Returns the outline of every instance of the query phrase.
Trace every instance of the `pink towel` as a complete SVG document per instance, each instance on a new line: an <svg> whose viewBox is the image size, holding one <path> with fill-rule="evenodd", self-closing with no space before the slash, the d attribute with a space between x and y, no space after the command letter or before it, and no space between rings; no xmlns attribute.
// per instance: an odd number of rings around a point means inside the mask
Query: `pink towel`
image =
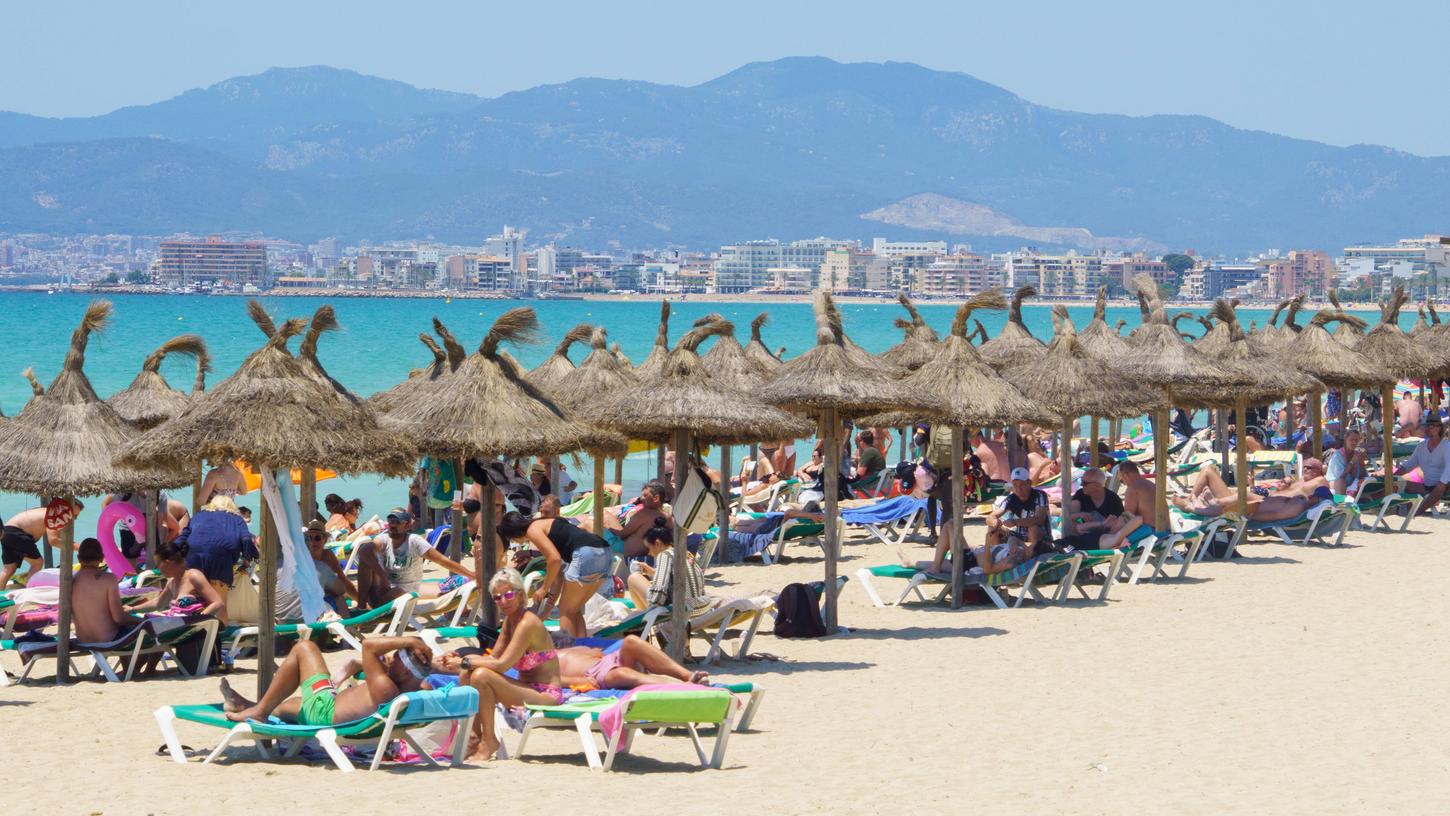
<svg viewBox="0 0 1450 816"><path fill-rule="evenodd" d="M600 713L598 720L601 730L607 742L613 740L623 727L623 714L626 704L637 692L652 691L696 691L709 688L698 684L680 683L671 684L656 684L639 686L620 697L617 703ZM617 753L626 753L627 745L621 748Z"/></svg>

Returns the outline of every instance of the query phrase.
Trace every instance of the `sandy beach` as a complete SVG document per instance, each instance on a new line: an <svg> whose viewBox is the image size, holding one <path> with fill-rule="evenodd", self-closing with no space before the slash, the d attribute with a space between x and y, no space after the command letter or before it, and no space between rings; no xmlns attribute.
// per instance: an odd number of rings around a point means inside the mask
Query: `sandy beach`
<svg viewBox="0 0 1450 816"><path fill-rule="evenodd" d="M851 813L971 808L1033 813L1435 813L1450 810L1450 718L1443 706L1447 606L1438 564L1450 521L1429 518L1403 534L1352 532L1339 550L1252 543L1239 561L1196 564L1187 579L1116 588L1107 604L1077 600L1063 607L953 611L927 606L875 609L854 580L843 592L841 620L853 630L818 642L759 637L752 650L780 660L724 661L716 676L751 679L769 689L752 731L732 737L723 771L698 771L687 738L645 736L608 776L586 769L572 732L545 732L532 739L528 759L450 770L396 768L345 775L321 763L263 763L246 747L214 766L176 765L155 753L162 741L151 714L158 705L215 701L217 679L156 680L115 685L89 682L61 690L43 682L0 692L0 727L13 768L7 813L73 814L320 813L373 812L410 803L420 812L471 808L572 809L666 803L690 813ZM820 576L819 550L798 546L787 565L718 567L711 583L718 594L743 594ZM844 547L843 574L894 558L884 545L854 538ZM214 746L220 732L181 723L181 740L198 749ZM243 661L231 679L250 692L253 662Z"/></svg>

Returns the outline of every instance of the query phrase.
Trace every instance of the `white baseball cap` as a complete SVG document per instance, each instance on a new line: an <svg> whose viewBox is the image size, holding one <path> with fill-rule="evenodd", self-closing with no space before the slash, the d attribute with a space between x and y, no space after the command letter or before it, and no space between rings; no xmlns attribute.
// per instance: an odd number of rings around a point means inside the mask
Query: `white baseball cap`
<svg viewBox="0 0 1450 816"><path fill-rule="evenodd" d="M1013 468L1010 474L1010 481L1030 481L1030 475L1028 470L1024 467Z"/></svg>

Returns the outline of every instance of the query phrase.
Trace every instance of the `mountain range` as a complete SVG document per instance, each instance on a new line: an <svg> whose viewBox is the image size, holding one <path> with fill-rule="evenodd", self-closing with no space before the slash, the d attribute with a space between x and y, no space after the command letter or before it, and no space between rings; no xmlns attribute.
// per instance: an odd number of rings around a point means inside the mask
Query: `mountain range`
<svg viewBox="0 0 1450 816"><path fill-rule="evenodd" d="M253 230L303 241L326 237L477 242L506 223L529 229L530 240L592 245L711 247L761 237L938 237L996 249L1030 244L1082 248L1189 248L1230 253L1276 247L1327 248L1442 230L1450 213L1450 157L1421 157L1377 146L1340 147L1236 128L1205 117L1087 114L1042 107L974 77L897 62L848 64L801 56L748 65L695 87L587 78L486 98L416 87L330 67L277 68L92 118L46 118L0 111L0 232L134 232Z"/></svg>

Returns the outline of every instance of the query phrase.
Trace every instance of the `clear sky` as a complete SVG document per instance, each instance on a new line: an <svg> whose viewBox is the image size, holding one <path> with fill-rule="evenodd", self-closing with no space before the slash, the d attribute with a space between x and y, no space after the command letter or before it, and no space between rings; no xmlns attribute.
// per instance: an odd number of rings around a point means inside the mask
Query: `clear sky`
<svg viewBox="0 0 1450 816"><path fill-rule="evenodd" d="M1375 143L1423 154L1450 155L1450 107L1444 97L1450 66L1444 44L1450 21L1448 0L1220 0L1197 2L1118 0L884 2L757 0L647 2L551 0L531 2L376 2L372 0L247 0L243 2L47 2L0 6L0 109L45 115L89 115L170 97L184 90L275 66L326 64L436 88L488 95L587 75L693 85L749 62L795 55L823 55L843 61L910 61L941 70L967 72L1042 104L1079 111L1133 114L1199 113L1239 126L1339 144Z"/></svg>

